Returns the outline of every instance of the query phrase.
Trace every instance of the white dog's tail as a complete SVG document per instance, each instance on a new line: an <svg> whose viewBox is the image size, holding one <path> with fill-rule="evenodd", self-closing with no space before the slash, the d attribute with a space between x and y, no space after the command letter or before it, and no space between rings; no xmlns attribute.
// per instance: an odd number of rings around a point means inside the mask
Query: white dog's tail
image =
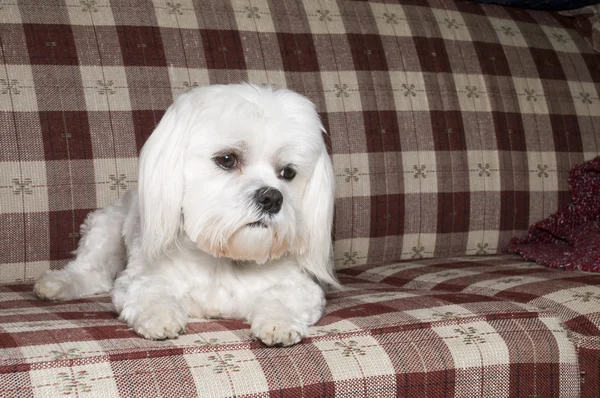
<svg viewBox="0 0 600 398"><path fill-rule="evenodd" d="M81 226L81 237L77 250L75 251L76 257L64 269L47 272L39 279L34 287L34 293L42 299L57 300L70 300L110 291L117 275L124 269L126 252L122 235L123 225L130 205L132 193L128 192L114 204L90 213Z"/></svg>

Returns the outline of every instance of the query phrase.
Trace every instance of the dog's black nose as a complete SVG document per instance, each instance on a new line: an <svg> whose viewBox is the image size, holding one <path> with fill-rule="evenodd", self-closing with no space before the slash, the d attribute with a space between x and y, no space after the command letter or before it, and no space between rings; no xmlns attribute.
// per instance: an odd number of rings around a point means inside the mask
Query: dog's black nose
<svg viewBox="0 0 600 398"><path fill-rule="evenodd" d="M277 214L280 210L282 206L283 201L283 197L282 193L278 190L274 188L268 187L264 187L257 190L255 195L255 199L260 208L265 212L272 214Z"/></svg>

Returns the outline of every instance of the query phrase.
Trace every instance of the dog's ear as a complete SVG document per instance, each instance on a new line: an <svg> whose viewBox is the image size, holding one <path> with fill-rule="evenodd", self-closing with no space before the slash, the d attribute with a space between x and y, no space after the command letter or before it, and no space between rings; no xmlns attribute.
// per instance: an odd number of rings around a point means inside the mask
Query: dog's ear
<svg viewBox="0 0 600 398"><path fill-rule="evenodd" d="M185 94L180 97L169 107L156 128L142 148L140 157L138 181L139 203L141 230L141 242L142 252L146 259L150 260L157 257L175 243L181 227L181 209L183 194L183 159L188 137L192 103L188 98L189 94Z"/></svg>
<svg viewBox="0 0 600 398"><path fill-rule="evenodd" d="M313 275L320 281L328 284L335 288L341 288L335 274L333 260L332 229L335 193L335 178L332 163L323 142L321 151L304 193L302 204L302 217L304 221L303 242L305 247L298 257L299 265L309 273Z"/></svg>

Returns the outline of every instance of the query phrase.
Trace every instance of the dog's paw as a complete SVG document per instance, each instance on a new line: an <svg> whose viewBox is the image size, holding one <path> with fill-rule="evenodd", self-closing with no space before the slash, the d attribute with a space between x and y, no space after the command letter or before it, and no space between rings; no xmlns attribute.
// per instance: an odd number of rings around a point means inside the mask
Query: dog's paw
<svg viewBox="0 0 600 398"><path fill-rule="evenodd" d="M132 327L137 334L147 339L154 340L160 340L176 338L180 335L184 333L188 320L188 314L178 305L173 305L166 303L164 304L157 304L146 307L140 311L133 321Z"/></svg>
<svg viewBox="0 0 600 398"><path fill-rule="evenodd" d="M78 298L76 290L71 279L66 273L58 271L49 271L42 275L36 282L33 289L34 295L43 300L68 300Z"/></svg>
<svg viewBox="0 0 600 398"><path fill-rule="evenodd" d="M290 321L271 319L266 319L266 320L252 324L251 329L254 336L268 346L290 346L296 344L301 341L301 339L307 335L306 327L303 325L295 324Z"/></svg>

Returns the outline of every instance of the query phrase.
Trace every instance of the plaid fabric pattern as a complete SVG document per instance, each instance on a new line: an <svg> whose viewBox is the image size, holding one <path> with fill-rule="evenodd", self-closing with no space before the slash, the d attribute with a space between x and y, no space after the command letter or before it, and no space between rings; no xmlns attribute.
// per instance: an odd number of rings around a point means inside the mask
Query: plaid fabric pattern
<svg viewBox="0 0 600 398"><path fill-rule="evenodd" d="M159 342L143 340L117 320L107 296L69 302L43 302L33 299L30 285L6 285L0 289L0 395L5 396L51 396L68 395L205 397L212 396L297 396L314 397L335 396L447 396L580 397L580 376L577 351L561 321L551 312L479 294L417 290L370 282L344 274L346 290L330 294L327 315L311 329L309 338L291 348L265 348L250 337L248 325L238 321L212 321L192 320L186 334L176 340Z"/></svg>
<svg viewBox="0 0 600 398"><path fill-rule="evenodd" d="M20 0L0 3L0 298L0 396L100 395L105 396L331 396L335 395L402 396L600 396L599 282L595 276L549 270L509 257L441 257L499 253L513 236L522 236L530 225L568 203L567 171L600 153L600 55L589 46L571 18L554 13L528 11L449 0L324 1L300 0L81 0L49 1ZM330 295L326 315L301 344L287 349L267 349L250 338L248 325L237 321L191 321L187 334L174 341L152 342L138 338L117 319L108 295L63 303L40 302L31 296L31 283L44 269L64 267L79 239L79 225L90 210L107 205L137 183L137 153L174 97L198 85L244 81L296 90L314 100L327 128L337 180L334 259L347 289Z"/></svg>
<svg viewBox="0 0 600 398"><path fill-rule="evenodd" d="M570 336L579 349L581 370L584 379L582 397L593 397L600 396L600 273L568 272L531 263L511 255L500 256L466 257L450 259L430 259L389 264L375 264L359 266L340 271L339 275L343 282L345 276L352 276L351 281L358 279L368 282L421 291L438 291L480 295L544 309L558 315L570 332Z"/></svg>
<svg viewBox="0 0 600 398"><path fill-rule="evenodd" d="M21 0L2 4L0 23L3 68L0 73L0 247L0 278L4 282L31 282L45 269L63 267L79 240L79 225L90 210L107 205L137 183L137 152L175 96L197 85L246 81L294 89L314 100L329 130L338 188L335 229L335 258L337 267L410 258L502 252L511 237L522 235L530 224L551 214L568 201L567 174L571 167L600 153L599 54L589 47L567 16L446 0L414 1L319 1L315 0L147 1L70 0L63 2Z"/></svg>

